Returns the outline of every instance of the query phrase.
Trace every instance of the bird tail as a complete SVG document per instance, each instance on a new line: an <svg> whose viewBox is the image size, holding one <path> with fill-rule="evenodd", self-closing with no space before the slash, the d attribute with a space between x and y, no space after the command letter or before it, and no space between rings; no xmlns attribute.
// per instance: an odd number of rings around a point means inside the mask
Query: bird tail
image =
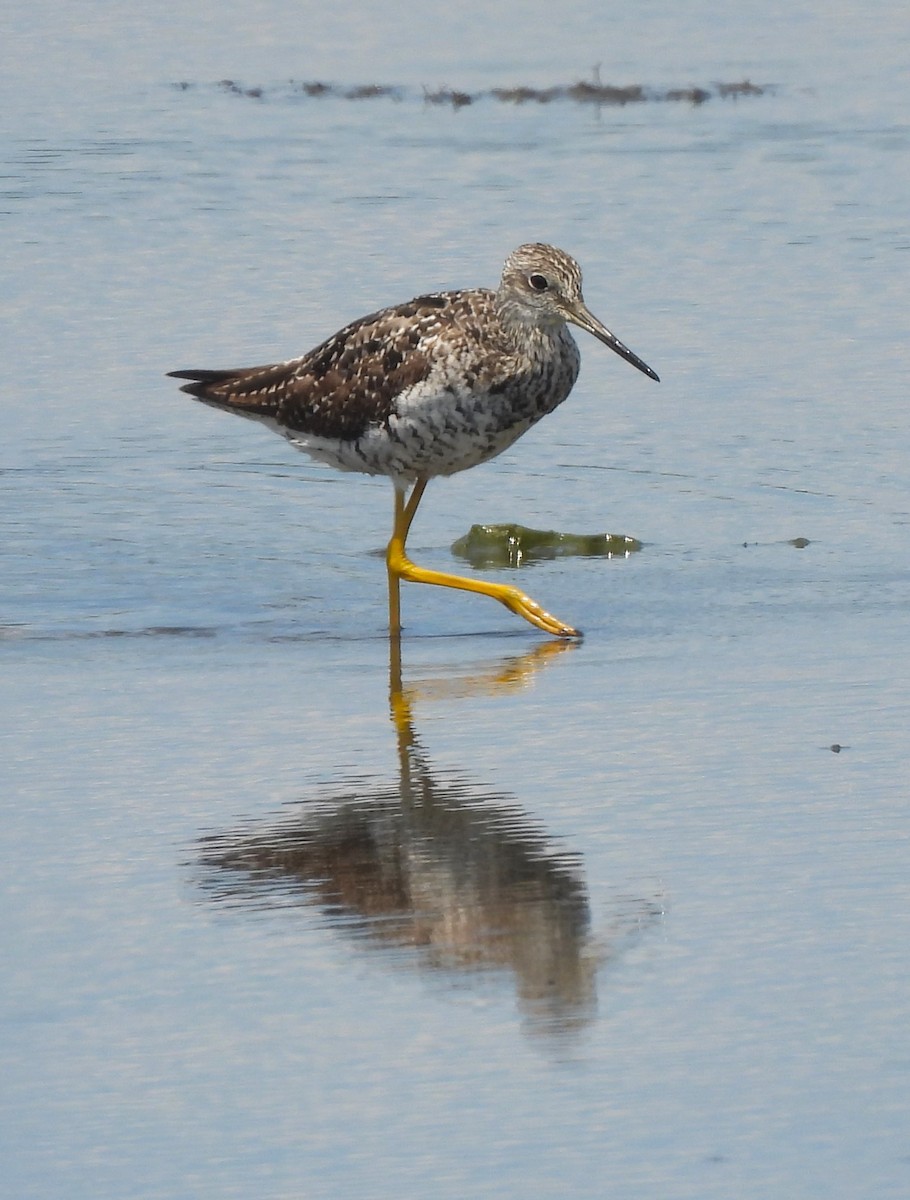
<svg viewBox="0 0 910 1200"><path fill-rule="evenodd" d="M207 393L212 385L223 384L238 376L239 372L228 370L203 370L180 370L167 373L169 377L192 381L183 385L180 390L201 399L207 398Z"/></svg>
<svg viewBox="0 0 910 1200"><path fill-rule="evenodd" d="M168 372L169 377L187 381L180 390L208 404L253 416L269 417L277 414L281 397L282 388L274 386L278 372L274 366L234 369L193 369Z"/></svg>

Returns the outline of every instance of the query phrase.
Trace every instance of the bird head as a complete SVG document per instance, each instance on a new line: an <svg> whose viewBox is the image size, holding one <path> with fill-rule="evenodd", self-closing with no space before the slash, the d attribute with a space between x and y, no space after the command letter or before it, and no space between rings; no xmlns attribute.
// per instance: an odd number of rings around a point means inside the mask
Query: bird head
<svg viewBox="0 0 910 1200"><path fill-rule="evenodd" d="M508 320L543 329L556 328L568 322L587 331L631 364L654 380L660 379L647 364L626 346L590 312L583 298L581 271L576 261L564 251L545 243L529 243L519 247L511 253L505 263L497 298L501 312Z"/></svg>

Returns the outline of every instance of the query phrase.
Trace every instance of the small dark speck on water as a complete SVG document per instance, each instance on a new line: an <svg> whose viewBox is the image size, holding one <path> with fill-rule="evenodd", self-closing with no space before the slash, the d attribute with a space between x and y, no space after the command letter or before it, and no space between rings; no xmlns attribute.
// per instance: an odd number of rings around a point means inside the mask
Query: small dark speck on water
<svg viewBox="0 0 910 1200"><path fill-rule="evenodd" d="M456 109L472 104L475 97L468 93L446 88L442 88L435 91L430 91L424 88L424 99L426 103L436 105L449 104Z"/></svg>
<svg viewBox="0 0 910 1200"><path fill-rule="evenodd" d="M801 549L811 545L810 539L801 536L796 538L787 539L786 544ZM745 540L742 544L743 548L749 548L750 545L757 546L767 543L756 542L750 543ZM774 544L783 544L781 543L771 543Z"/></svg>
<svg viewBox="0 0 910 1200"><path fill-rule="evenodd" d="M710 99L711 93L703 88L697 87L682 89L673 89L667 92L665 98L671 101L677 101L682 100L687 101L695 105L701 104Z"/></svg>
<svg viewBox="0 0 910 1200"><path fill-rule="evenodd" d="M388 97L397 98L397 94L396 89L386 85L374 84L367 84L352 87L346 90L344 94L346 98L355 100L360 99L368 99L384 97Z"/></svg>

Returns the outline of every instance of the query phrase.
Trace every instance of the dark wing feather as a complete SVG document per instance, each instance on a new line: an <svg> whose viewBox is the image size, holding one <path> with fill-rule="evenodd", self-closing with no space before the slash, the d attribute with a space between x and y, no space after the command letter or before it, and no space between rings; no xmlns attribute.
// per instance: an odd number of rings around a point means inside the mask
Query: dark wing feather
<svg viewBox="0 0 910 1200"><path fill-rule="evenodd" d="M302 357L284 363L230 370L188 370L169 373L174 377L190 381L181 390L205 402L249 416L271 418L289 430L319 436L352 439L361 435L370 425L387 421L401 392L428 377L433 363L426 342L463 312L465 293L454 292L423 296L402 305L377 312L352 323Z"/></svg>

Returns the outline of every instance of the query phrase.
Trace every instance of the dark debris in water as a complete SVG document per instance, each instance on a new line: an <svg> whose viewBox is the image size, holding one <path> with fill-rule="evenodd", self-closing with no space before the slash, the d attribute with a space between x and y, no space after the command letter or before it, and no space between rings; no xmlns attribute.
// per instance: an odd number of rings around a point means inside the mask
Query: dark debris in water
<svg viewBox="0 0 910 1200"><path fill-rule="evenodd" d="M469 532L452 545L452 553L478 568L499 567L516 567L535 561L574 556L613 558L626 557L641 549L641 543L630 536L605 533L591 534L577 534L535 529L514 523L502 524L473 525Z"/></svg>
<svg viewBox="0 0 910 1200"><path fill-rule="evenodd" d="M734 100L768 94L774 91L773 85L759 85L747 80L663 89L640 84L616 85L602 82L596 71L593 80L581 80L571 84L542 88L531 85L492 88L473 92L448 87L424 88L420 94L403 87L377 83L350 85L333 84L322 81L291 81L271 87L244 85L232 79L222 79L216 86L223 91L240 97L256 99L291 97L328 98L351 100L389 99L402 101L419 98L429 105L450 107L456 110L484 101L518 105L564 102L601 107L653 102L679 102L698 107L713 98ZM198 85L185 80L173 84L178 90L187 91Z"/></svg>
<svg viewBox="0 0 910 1200"><path fill-rule="evenodd" d="M803 536L799 536L784 540L783 542L771 542L769 543L744 541L742 544L744 548L772 545L788 545L798 549L803 549L811 545L810 539Z"/></svg>

